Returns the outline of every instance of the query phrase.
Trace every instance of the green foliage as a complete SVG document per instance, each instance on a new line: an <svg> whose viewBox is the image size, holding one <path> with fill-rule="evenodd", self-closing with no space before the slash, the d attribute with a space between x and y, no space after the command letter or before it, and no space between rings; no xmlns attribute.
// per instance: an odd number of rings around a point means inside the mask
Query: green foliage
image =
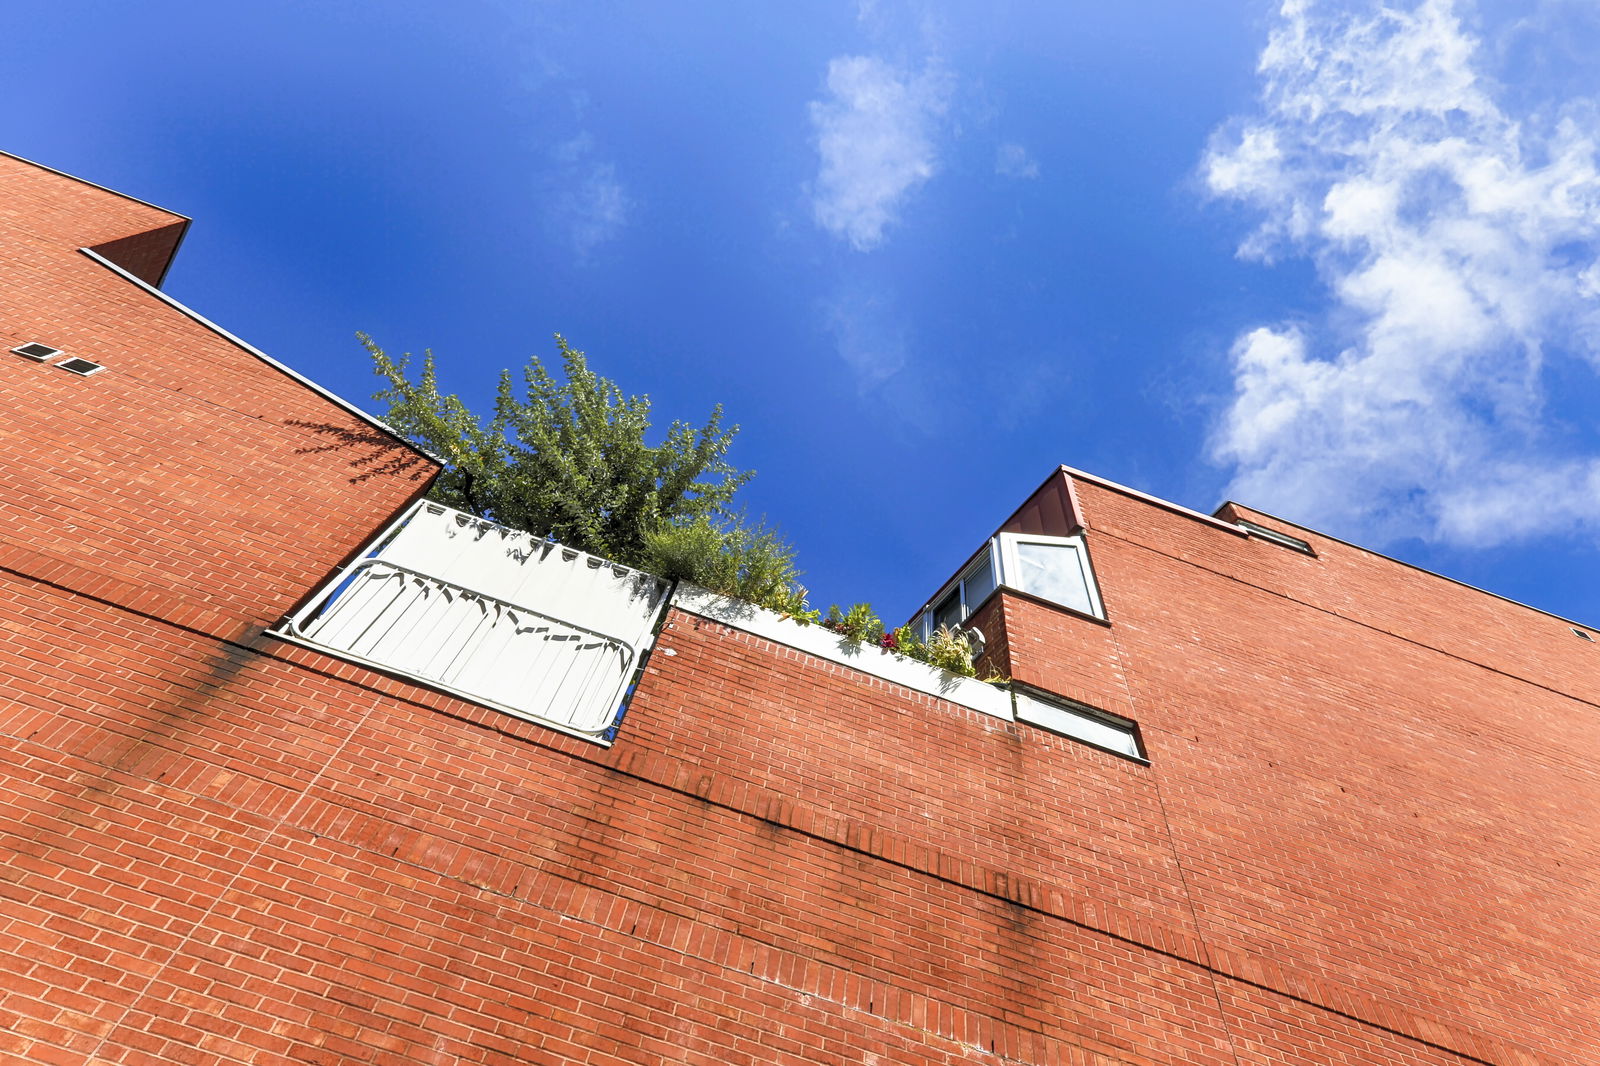
<svg viewBox="0 0 1600 1066"><path fill-rule="evenodd" d="M849 639L872 644L961 676L973 677L976 673L972 663L974 650L967 636L960 630L942 625L927 643L919 640L909 625L903 625L890 632L868 603L857 603L844 612L836 605L831 606L821 625Z"/></svg>
<svg viewBox="0 0 1600 1066"><path fill-rule="evenodd" d="M440 502L672 580L683 580L766 607L808 625L819 613L809 608L791 547L763 523L751 525L731 507L734 496L753 474L730 466L724 457L739 428L724 426L719 405L700 429L674 421L659 445L646 444L651 401L645 396L626 397L613 383L589 370L585 356L556 335L564 379L558 382L535 356L525 366L520 396L509 371L502 374L491 418L486 425L454 394L440 394L432 352L426 353L415 381L407 354L394 360L363 333L359 335L386 386L374 396L389 403L388 424L442 459L446 466L430 495ZM963 632L942 626L925 644L905 625L889 633L870 605L860 602L843 611L835 604L821 624L843 636L897 652L963 676L973 676L972 647Z"/></svg>
<svg viewBox="0 0 1600 1066"><path fill-rule="evenodd" d="M948 626L940 626L931 636L925 646L925 662L961 676L974 676L975 672L972 662L973 648L965 633Z"/></svg>
<svg viewBox="0 0 1600 1066"><path fill-rule="evenodd" d="M896 628L892 633L892 641L885 643L891 648L920 659L921 642L910 625L906 624ZM914 648L919 651L910 650Z"/></svg>
<svg viewBox="0 0 1600 1066"><path fill-rule="evenodd" d="M418 379L411 381L408 355L393 360L365 335L360 336L387 385L374 396L389 403L389 424L439 455L448 464L433 493L435 499L509 526L548 535L563 543L624 563L640 557L648 532L701 518L730 519L732 498L753 473L734 469L723 458L739 429L725 426L719 405L700 429L674 421L659 446L645 443L651 405L647 396L625 396L614 384L590 370L584 355L556 336L565 379L558 382L534 356L524 369L520 396L509 371L501 375L492 417L485 426L455 395L440 394L433 354L426 352Z"/></svg>
<svg viewBox="0 0 1600 1066"><path fill-rule="evenodd" d="M687 523L662 527L645 533L645 550L638 564L642 570L673 580L687 580L718 592L756 603L809 625L819 614L806 605L806 590L799 583L791 547L765 525L748 526L742 521L718 521L702 516Z"/></svg>
<svg viewBox="0 0 1600 1066"><path fill-rule="evenodd" d="M843 613L836 604L831 606L823 624L829 629L845 637L865 643L881 643L886 628L868 603L856 603Z"/></svg>
<svg viewBox="0 0 1600 1066"><path fill-rule="evenodd" d="M701 428L674 421L657 446L646 443L651 403L647 396L625 396L617 386L589 369L585 355L556 335L563 376L558 382L536 356L523 369L520 393L510 372L502 372L491 417L486 424L455 395L440 393L433 353L425 353L419 373L412 378L410 355L391 358L366 334L359 335L385 385L374 397L389 404L388 424L444 461L446 467L429 495L443 503L664 577L686 580L811 622L817 614L807 608L790 547L766 525L749 526L732 508L734 496L754 473L735 469L724 458L739 428L725 425L718 405Z"/></svg>

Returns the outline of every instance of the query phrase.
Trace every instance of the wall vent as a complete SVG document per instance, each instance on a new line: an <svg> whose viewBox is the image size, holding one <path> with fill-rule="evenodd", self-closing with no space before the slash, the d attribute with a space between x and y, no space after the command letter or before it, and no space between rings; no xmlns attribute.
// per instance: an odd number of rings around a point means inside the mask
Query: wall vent
<svg viewBox="0 0 1600 1066"><path fill-rule="evenodd" d="M60 350L41 343L31 342L10 349L15 353L36 361L47 362L62 354Z"/></svg>
<svg viewBox="0 0 1600 1066"><path fill-rule="evenodd" d="M1236 523L1251 535L1292 550L1312 556L1316 554L1309 542L1246 520L1240 519Z"/></svg>
<svg viewBox="0 0 1600 1066"><path fill-rule="evenodd" d="M104 369L103 365L84 359L75 357L55 365L62 369L84 376L91 375Z"/></svg>

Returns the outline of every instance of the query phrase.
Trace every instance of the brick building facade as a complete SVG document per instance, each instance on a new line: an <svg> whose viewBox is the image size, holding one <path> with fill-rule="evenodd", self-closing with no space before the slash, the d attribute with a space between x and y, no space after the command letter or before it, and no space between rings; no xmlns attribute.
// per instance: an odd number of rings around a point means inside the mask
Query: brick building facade
<svg viewBox="0 0 1600 1066"><path fill-rule="evenodd" d="M1600 1061L1599 645L1587 629L1233 504L1206 516L1066 468L1052 475L929 603L986 636L983 667L1014 679L1009 690L949 676L690 589L676 592L617 729L589 738L283 635L282 623L426 490L436 466L370 420L158 292L186 219L14 158L0 156L0 509L0 1058L35 1063L666 1063L1389 1064L1574 1064ZM1052 591L1062 558L1080 564L1086 599Z"/></svg>

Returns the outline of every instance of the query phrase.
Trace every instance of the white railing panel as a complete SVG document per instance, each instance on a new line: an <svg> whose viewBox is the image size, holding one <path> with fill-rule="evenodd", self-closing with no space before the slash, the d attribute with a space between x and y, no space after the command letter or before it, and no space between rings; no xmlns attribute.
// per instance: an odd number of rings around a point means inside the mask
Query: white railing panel
<svg viewBox="0 0 1600 1066"><path fill-rule="evenodd" d="M666 604L667 583L651 576L425 501L404 521L397 532L340 575L284 626L286 635L324 649L423 680L509 712L598 739L616 722L618 705Z"/></svg>

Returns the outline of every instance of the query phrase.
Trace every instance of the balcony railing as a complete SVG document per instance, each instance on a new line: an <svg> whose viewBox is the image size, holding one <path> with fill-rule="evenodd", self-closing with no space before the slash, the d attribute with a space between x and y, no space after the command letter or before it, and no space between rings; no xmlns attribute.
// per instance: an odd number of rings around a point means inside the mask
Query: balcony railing
<svg viewBox="0 0 1600 1066"><path fill-rule="evenodd" d="M425 501L361 558L334 578L279 631L290 639L418 680L506 712L595 740L609 741L619 717L621 701L666 605L668 583L649 575Z"/></svg>

